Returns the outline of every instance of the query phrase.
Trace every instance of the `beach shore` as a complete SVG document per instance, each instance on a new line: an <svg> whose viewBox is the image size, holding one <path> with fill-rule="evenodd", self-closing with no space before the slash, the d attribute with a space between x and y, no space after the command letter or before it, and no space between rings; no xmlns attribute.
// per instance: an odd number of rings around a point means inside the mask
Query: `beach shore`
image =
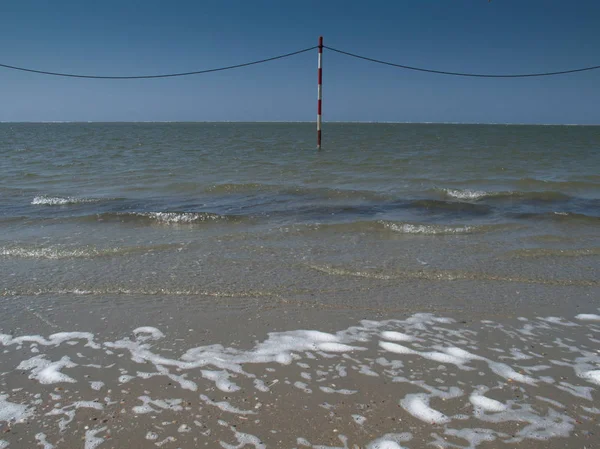
<svg viewBox="0 0 600 449"><path fill-rule="evenodd" d="M349 293L344 291L309 299L311 294L265 297L162 296L86 295L17 297L3 303L3 316L11 316L10 325L2 325L1 437L4 447L84 448L211 447L345 448L496 447L501 443L512 447L593 447L597 439L600 316L594 300L598 287L536 287L538 298L527 298L531 308L516 310L501 301L507 285L461 281L445 287L439 298L415 296L418 281L396 287L385 289ZM474 307L466 300L459 306L453 295L475 298L484 293L489 300ZM351 305L351 296L363 296L363 307ZM528 285L510 285L510 289L520 288L526 296Z"/></svg>
<svg viewBox="0 0 600 449"><path fill-rule="evenodd" d="M324 151L314 152L312 126L300 123L88 123L40 124L0 124L0 298L0 449L221 448L373 449L460 448L592 448L598 445L600 350L600 224L599 127L375 124L329 124Z"/></svg>

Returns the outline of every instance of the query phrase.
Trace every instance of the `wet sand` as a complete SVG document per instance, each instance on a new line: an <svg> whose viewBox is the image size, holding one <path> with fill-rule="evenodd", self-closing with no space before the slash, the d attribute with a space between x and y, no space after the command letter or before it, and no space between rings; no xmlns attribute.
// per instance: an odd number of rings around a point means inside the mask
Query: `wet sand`
<svg viewBox="0 0 600 449"><path fill-rule="evenodd" d="M2 344L0 399L0 447L17 448L183 448L204 447L245 448L398 448L595 447L598 443L600 368L600 322L596 287L463 282L433 286L419 281L395 286L379 280L378 288L344 289L315 297L308 292L267 296L215 296L48 295L12 297L3 303ZM517 288L530 306L516 308L502 299ZM363 297L361 308L353 298ZM490 300L481 302L482 293Z"/></svg>

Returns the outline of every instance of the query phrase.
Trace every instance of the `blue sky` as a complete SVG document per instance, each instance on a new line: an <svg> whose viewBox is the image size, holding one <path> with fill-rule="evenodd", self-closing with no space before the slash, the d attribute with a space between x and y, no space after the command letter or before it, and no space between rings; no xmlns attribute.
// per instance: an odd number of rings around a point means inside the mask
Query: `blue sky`
<svg viewBox="0 0 600 449"><path fill-rule="evenodd" d="M505 73L559 70L600 64L600 1L529 0L349 1L145 1L43 1L21 0L0 2L0 63L53 71L108 75L128 75L198 70L265 58L315 45L322 33L326 45L393 62L442 70ZM316 50L292 58L232 71L174 79L113 81L58 78L0 69L0 121L285 121L314 121L316 110ZM481 79L449 77L408 71L366 63L324 50L324 121L358 121L600 124L600 70L556 77L525 79Z"/></svg>

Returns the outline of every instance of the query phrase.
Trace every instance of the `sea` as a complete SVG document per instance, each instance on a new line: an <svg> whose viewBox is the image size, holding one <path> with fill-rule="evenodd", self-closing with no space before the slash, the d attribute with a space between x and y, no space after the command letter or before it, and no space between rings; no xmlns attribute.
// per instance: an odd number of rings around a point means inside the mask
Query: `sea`
<svg viewBox="0 0 600 449"><path fill-rule="evenodd" d="M0 123L0 448L131 447L411 448L540 447L595 447L599 445L600 331L600 126L559 126L361 123L325 123L322 150L317 150L314 123Z"/></svg>

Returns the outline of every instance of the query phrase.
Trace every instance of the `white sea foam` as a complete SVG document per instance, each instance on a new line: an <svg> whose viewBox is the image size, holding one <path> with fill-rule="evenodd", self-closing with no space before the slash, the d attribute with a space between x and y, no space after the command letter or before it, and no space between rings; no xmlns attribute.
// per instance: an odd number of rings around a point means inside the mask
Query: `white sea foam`
<svg viewBox="0 0 600 449"><path fill-rule="evenodd" d="M383 349L398 354L411 354L418 355L426 359L438 362L453 364L464 370L473 370L466 365L472 360L478 360L485 361L493 372L502 377L519 382L534 385L535 381L532 377L517 372L509 366L500 362L496 362L486 358L478 356L462 349L455 347L443 348L444 352L434 351L426 351L420 352L395 343L379 341L379 346Z"/></svg>
<svg viewBox="0 0 600 449"><path fill-rule="evenodd" d="M559 317L555 317L551 316L549 317L539 318L540 320L548 322L548 323L557 324L563 325L568 327L577 326L577 324L564 319L565 318Z"/></svg>
<svg viewBox="0 0 600 449"><path fill-rule="evenodd" d="M96 435L107 430L107 427L101 427L99 428L87 430L85 434L85 438L84 449L95 449L106 440Z"/></svg>
<svg viewBox="0 0 600 449"><path fill-rule="evenodd" d="M450 422L450 418L444 414L434 409L429 406L429 396L426 394L410 394L400 401L401 406L409 413L418 419L427 423L434 424L444 424Z"/></svg>
<svg viewBox="0 0 600 449"><path fill-rule="evenodd" d="M14 338L10 335L6 334L0 334L0 344L5 346L14 345L20 346L26 343L34 343L45 346L58 346L66 342L72 342L78 340L86 340L87 342L85 346L91 348L98 349L100 346L94 342L94 334L87 332L61 332L50 335L47 340L39 335L28 335Z"/></svg>
<svg viewBox="0 0 600 449"><path fill-rule="evenodd" d="M294 384L295 387L309 394L313 392L313 390L309 388L308 389L308 384L304 383L306 382L296 381Z"/></svg>
<svg viewBox="0 0 600 449"><path fill-rule="evenodd" d="M47 441L47 436L43 433L37 433L35 436L36 441L39 446L42 446L42 449L53 449L56 447L55 446Z"/></svg>
<svg viewBox="0 0 600 449"><path fill-rule="evenodd" d="M260 379L255 379L253 380L254 386L257 390L262 392L266 392L270 391L270 388Z"/></svg>
<svg viewBox="0 0 600 449"><path fill-rule="evenodd" d="M5 394L0 396L0 421L11 422L25 420L33 414L33 410L26 405L22 404L13 403L7 400L10 395Z"/></svg>
<svg viewBox="0 0 600 449"><path fill-rule="evenodd" d="M15 247L4 247L0 249L0 256L23 258L42 259L52 259L81 258L93 256L93 251L82 249L70 249L54 247L35 248Z"/></svg>
<svg viewBox="0 0 600 449"><path fill-rule="evenodd" d="M561 408L565 408L565 405L559 402L552 399L540 396L536 396L536 399L546 402L556 407Z"/></svg>
<svg viewBox="0 0 600 449"><path fill-rule="evenodd" d="M41 384L49 384L65 382L70 383L74 383L77 381L69 376L60 372L61 369L68 368L72 368L77 366L77 364L73 363L68 356L63 356L59 361L53 362L45 359L43 355L38 355L22 362L18 365L17 369L27 370L31 371L29 378L37 380Z"/></svg>
<svg viewBox="0 0 600 449"><path fill-rule="evenodd" d="M172 436L168 436L161 441L155 443L155 446L160 447L161 447L169 443L176 441L176 438Z"/></svg>
<svg viewBox="0 0 600 449"><path fill-rule="evenodd" d="M404 449L400 443L407 442L412 439L412 434L407 432L403 433L397 434L390 433L386 434L379 438L369 443L366 447L366 449Z"/></svg>
<svg viewBox="0 0 600 449"><path fill-rule="evenodd" d="M580 374L580 377L598 385L600 385L600 370L591 370L589 371L585 371Z"/></svg>
<svg viewBox="0 0 600 449"><path fill-rule="evenodd" d="M77 401L62 407L57 407L51 410L44 415L47 416L59 416L64 415L65 417L60 419L58 423L59 428L61 432L65 431L70 423L74 420L77 410L81 408L88 408L98 410L103 410L104 406L98 402L90 401Z"/></svg>
<svg viewBox="0 0 600 449"><path fill-rule="evenodd" d="M229 402L225 401L216 402L212 400L207 396L202 394L199 398L208 404L216 407L220 409L225 412L241 415L247 415L256 414L256 412L249 410L242 410L230 404Z"/></svg>
<svg viewBox="0 0 600 449"><path fill-rule="evenodd" d="M397 223L381 221L385 228L395 232L407 234L437 235L454 234L472 233L476 228L472 226L443 226L427 224Z"/></svg>
<svg viewBox="0 0 600 449"><path fill-rule="evenodd" d="M488 398L478 392L474 392L469 399L472 404L476 407L488 412L496 412L505 411L507 408L507 406L501 402L490 398Z"/></svg>
<svg viewBox="0 0 600 449"><path fill-rule="evenodd" d="M126 255L136 253L149 253L154 251L170 249L181 245L166 244L164 245L134 246L128 247L111 247L105 248L88 245L77 247L66 245L54 245L41 247L29 245L21 246L12 246L0 247L0 256L13 258L42 259L58 260L63 259L72 259L76 258L85 259L101 257L110 257Z"/></svg>
<svg viewBox="0 0 600 449"><path fill-rule="evenodd" d="M353 419L357 424L362 426L367 420L364 416L356 414L353 414L352 417Z"/></svg>
<svg viewBox="0 0 600 449"><path fill-rule="evenodd" d="M444 191L446 195L452 198L470 200L476 200L491 195L487 192L483 191L471 190L468 189L464 190L450 189L445 189Z"/></svg>
<svg viewBox="0 0 600 449"><path fill-rule="evenodd" d="M90 381L90 386L92 389L97 391L102 389L102 388L105 384L104 382L100 381L92 381L91 383Z"/></svg>
<svg viewBox="0 0 600 449"><path fill-rule="evenodd" d="M535 385L536 383L535 379L530 376L519 373L509 366L503 363L497 362L488 361L488 365L493 372L506 379L515 381L531 385Z"/></svg>
<svg viewBox="0 0 600 449"><path fill-rule="evenodd" d="M224 370L220 371L202 370L201 369L201 373L204 378L215 382L215 386L220 390L226 392L232 392L239 391L240 387L233 382L229 381L230 373Z"/></svg>
<svg viewBox="0 0 600 449"><path fill-rule="evenodd" d="M65 205L76 204L93 203L98 202L103 200L101 199L94 198L74 197L64 197L42 196L35 196L30 204L35 205Z"/></svg>
<svg viewBox="0 0 600 449"><path fill-rule="evenodd" d="M237 440L238 444L236 445L230 444L220 440L219 444L225 449L240 449L246 447L247 445L252 446L256 449L266 449L266 445L261 441L261 439L251 434L238 431L234 426L230 426L224 422L222 424L228 427L233 433L234 438Z"/></svg>
<svg viewBox="0 0 600 449"><path fill-rule="evenodd" d="M415 337L412 336L407 334L395 331L385 331L381 333L381 337L386 340L393 341L414 341Z"/></svg>
<svg viewBox="0 0 600 449"><path fill-rule="evenodd" d="M444 434L450 436L457 437L465 440L470 443L468 448L475 448L479 445L484 442L491 442L497 439L496 434L497 433L489 429L476 428L472 429L451 429L449 428L445 430Z"/></svg>
<svg viewBox="0 0 600 449"><path fill-rule="evenodd" d="M574 318L584 321L600 321L600 315L594 314L579 314Z"/></svg>
<svg viewBox="0 0 600 449"><path fill-rule="evenodd" d="M394 343L380 341L379 344L380 347L385 350L391 352L398 354L417 354L417 351L414 350L404 346Z"/></svg>
<svg viewBox="0 0 600 449"><path fill-rule="evenodd" d="M570 383L566 382L561 382L555 387L558 389L566 392L577 398L581 398L589 401L593 401L593 397L592 395L594 388L582 386L574 385Z"/></svg>
<svg viewBox="0 0 600 449"><path fill-rule="evenodd" d="M466 369L465 364L470 360L480 358L476 356L458 348L444 348L445 352L433 351L426 351L420 352L395 343L383 342L379 341L379 346L383 349L398 354L414 354L433 361L444 363L450 363Z"/></svg>
<svg viewBox="0 0 600 449"><path fill-rule="evenodd" d="M154 340L158 340L164 338L164 334L159 330L154 327L147 326L143 327L139 327L133 330L133 333L136 337L138 341Z"/></svg>
<svg viewBox="0 0 600 449"><path fill-rule="evenodd" d="M145 217L153 220L159 223L168 224L190 224L202 222L223 220L225 218L219 214L203 213L181 212L140 212L133 214L141 217Z"/></svg>
<svg viewBox="0 0 600 449"><path fill-rule="evenodd" d="M358 392L357 390L343 389L336 389L331 387L321 386L320 385L319 389L324 392L329 394L338 393L336 394L348 395L352 395Z"/></svg>
<svg viewBox="0 0 600 449"><path fill-rule="evenodd" d="M422 421L426 444L441 445L444 437L462 438L473 448L485 442L496 441L513 446L525 440L572 435L576 419L585 421L593 408L571 408L568 416L559 402L553 399L552 392L569 395L591 406L600 383L600 354L591 350L594 324L564 325L570 321L560 318L533 318L527 321L528 334L520 333L521 323L511 326L485 320L477 331L475 324L465 329L452 320L427 314L417 314L403 320L369 321L332 333L309 330L274 332L248 349L216 344L192 348L176 355L164 330L149 325L134 329L129 337L104 342L89 332L63 332L50 335L0 336L10 366L2 366L3 376L21 375L25 369L44 392L54 392L56 382L66 382L64 394L33 395L20 388L0 397L0 417L12 410L10 420L33 417L47 428L56 425L63 433L72 425L80 408L91 409L87 413L146 415L154 420L161 413L164 423L172 423L193 410L217 408L219 417L236 415L236 428L223 421L218 434L227 433L219 443L223 447L264 446L270 434L261 435L265 411L277 404L279 413L296 413L301 420L310 412L311 418L327 420L329 415L318 414L335 412L341 419L346 412L347 423L369 426L388 405L373 404L369 410L360 401L368 385L383 385L402 394L398 420L407 414ZM351 408L323 404L312 410L301 407L286 411L290 393L309 400L294 387L312 395L316 401L336 395L356 395ZM192 424L179 421L174 427L156 426L147 435L154 444L169 445L174 431L179 441L197 433L187 431ZM146 390L143 383L157 376L169 379L168 399ZM361 447L396 448L411 438L385 435ZM130 382L120 390L124 400L113 401L114 394L99 381L97 375L110 386L111 378ZM512 383L516 395L502 402L493 398L496 390L506 389ZM42 352L19 362L13 360L32 345ZM503 432L504 423L520 423L520 427L510 434ZM89 434L92 445L103 430L95 427ZM211 435L209 421L199 424L204 436ZM145 392L132 402L126 395L132 390ZM106 392L104 402L99 401L94 385ZM567 382L558 378L568 369L574 374ZM254 435L242 432L245 423L253 430ZM365 383L356 383L356 376L368 376ZM70 402L86 394L90 400ZM339 435L344 448L353 446ZM561 352L550 359L543 352ZM471 370L470 376L462 376L460 370ZM545 389L544 397L538 396L539 386ZM325 447L303 441L307 447ZM484 343L497 351L484 351ZM93 376L82 374L93 368ZM588 345L577 343L588 338ZM472 385L473 377L481 385ZM109 359L98 364L100 357Z"/></svg>
<svg viewBox="0 0 600 449"><path fill-rule="evenodd" d="M141 405L133 407L132 411L137 414L144 414L148 413L157 412L161 410L167 410L180 411L184 409L181 405L182 401L181 399L164 399L166 400L156 399L154 400L147 396L140 396L138 399L144 403Z"/></svg>
<svg viewBox="0 0 600 449"><path fill-rule="evenodd" d="M318 343L317 348L319 351L330 352L348 352L360 349L360 348L347 345L339 343L329 342Z"/></svg>
<svg viewBox="0 0 600 449"><path fill-rule="evenodd" d="M396 442L385 439L379 439L367 445L367 449L402 449L404 448L397 443Z"/></svg>
<svg viewBox="0 0 600 449"><path fill-rule="evenodd" d="M428 352L423 352L417 353L421 356L429 360L435 361L440 363L453 364L464 368L468 360L461 357L458 357L451 354L435 351Z"/></svg>

